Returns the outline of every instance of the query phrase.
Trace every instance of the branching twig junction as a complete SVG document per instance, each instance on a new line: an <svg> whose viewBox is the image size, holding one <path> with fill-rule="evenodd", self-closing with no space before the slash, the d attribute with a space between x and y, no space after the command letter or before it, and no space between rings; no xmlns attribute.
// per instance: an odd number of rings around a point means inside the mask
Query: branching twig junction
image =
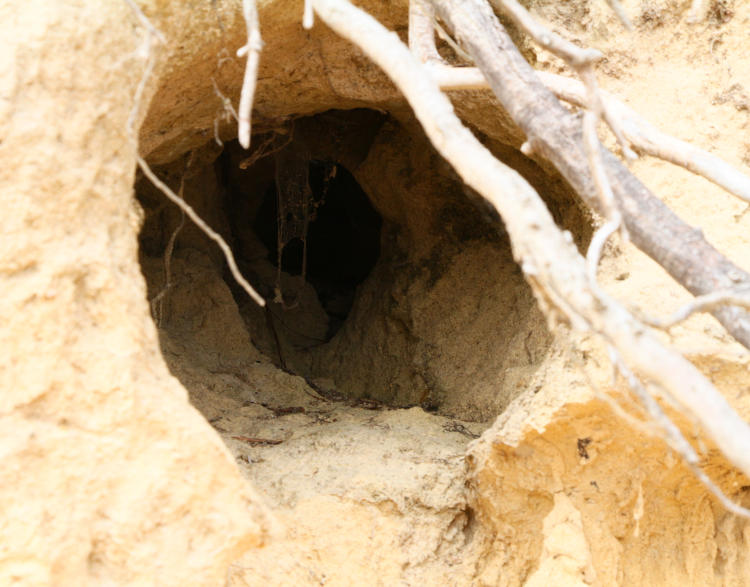
<svg viewBox="0 0 750 587"><path fill-rule="evenodd" d="M579 195L594 209L600 211L600 199L588 165L580 123L576 116L563 107L551 92L547 90L531 67L524 59L488 5L478 0L431 0L439 17L449 24L458 40L467 50L486 78L493 92L514 121L524 131L532 151L552 163ZM750 285L750 274L735 265L706 241L701 232L687 225L656 197L611 153L603 150L603 156L612 188L629 234L634 244L658 263L677 281L692 293L698 295ZM713 314L740 343L750 349L750 314L739 307L726 306L713 309Z"/></svg>

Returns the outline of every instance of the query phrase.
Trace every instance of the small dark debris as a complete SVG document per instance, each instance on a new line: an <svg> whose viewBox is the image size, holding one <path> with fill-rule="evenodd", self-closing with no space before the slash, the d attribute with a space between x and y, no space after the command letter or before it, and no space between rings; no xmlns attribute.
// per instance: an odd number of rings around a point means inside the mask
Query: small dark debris
<svg viewBox="0 0 750 587"><path fill-rule="evenodd" d="M332 416L328 413L317 413L314 415L315 419L314 424L325 424L334 423L338 421L338 417Z"/></svg>
<svg viewBox="0 0 750 587"><path fill-rule="evenodd" d="M715 95L712 100L712 104L716 105L720 105L728 103L734 106L737 111L745 111L750 110L750 97L747 92L741 84L736 83L721 93Z"/></svg>
<svg viewBox="0 0 750 587"><path fill-rule="evenodd" d="M352 407L359 407L370 410L381 410L386 406L382 403L375 400L371 399L360 398L353 401L351 404Z"/></svg>
<svg viewBox="0 0 750 587"><path fill-rule="evenodd" d="M629 278L630 277L630 273L628 272L624 272L618 275L617 275L615 279L619 281L623 281Z"/></svg>
<svg viewBox="0 0 750 587"><path fill-rule="evenodd" d="M300 406L294 406L292 407L274 408L270 408L274 413L276 417L284 415L302 413L306 413L305 408Z"/></svg>
<svg viewBox="0 0 750 587"><path fill-rule="evenodd" d="M577 448L579 456L587 460L590 458L587 451L587 447L592 441L592 439L587 437L582 439L579 438L577 441Z"/></svg>
<svg viewBox="0 0 750 587"><path fill-rule="evenodd" d="M663 26L666 18L665 11L656 7L646 4L646 6L642 11L637 21L638 26L650 30Z"/></svg>
<svg viewBox="0 0 750 587"><path fill-rule="evenodd" d="M233 439L239 440L248 444L252 446L265 445L277 445L282 443L282 440L260 438L243 436L232 436Z"/></svg>
<svg viewBox="0 0 750 587"><path fill-rule="evenodd" d="M224 418L220 416L216 417L209 420L209 423L216 431L225 433L228 431L227 430L217 424L219 422Z"/></svg>
<svg viewBox="0 0 750 587"><path fill-rule="evenodd" d="M345 395L333 389L327 389L306 378L305 380L308 385L319 397L314 396L308 392L308 394L319 400L330 402L341 402L345 400Z"/></svg>
<svg viewBox="0 0 750 587"><path fill-rule="evenodd" d="M716 24L725 24L731 20L734 15L733 2L732 0L714 0L710 6L708 13L708 17L710 21Z"/></svg>
<svg viewBox="0 0 750 587"><path fill-rule="evenodd" d="M463 435L469 438L475 439L481 435L474 433L467 429L464 425L459 422L455 421L451 421L443 424L443 430L447 432L455 432Z"/></svg>
<svg viewBox="0 0 750 587"><path fill-rule="evenodd" d="M429 413L433 413L437 412L439 408L439 404L435 400L431 399L427 399L419 404L424 411Z"/></svg>
<svg viewBox="0 0 750 587"><path fill-rule="evenodd" d="M590 485L593 487L598 491L600 491L600 489L596 481L590 481Z"/></svg>

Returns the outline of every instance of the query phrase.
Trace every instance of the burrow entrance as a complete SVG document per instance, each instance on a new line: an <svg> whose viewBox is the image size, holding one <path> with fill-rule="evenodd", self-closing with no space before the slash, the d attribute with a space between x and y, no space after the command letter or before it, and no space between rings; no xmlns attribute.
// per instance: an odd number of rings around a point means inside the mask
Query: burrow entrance
<svg viewBox="0 0 750 587"><path fill-rule="evenodd" d="M277 270L273 296L284 301L282 307L285 311L298 302L294 291L285 291L281 285L283 274L293 277L300 276L313 287L319 303L327 315L328 327L324 339L311 338L311 342L328 342L340 328L351 310L357 288L368 276L379 258L382 219L350 172L342 165L333 161L311 160L303 163L310 194L306 195L307 218L302 224L301 235L283 236L290 228L284 224L294 221L293 212L283 210L285 216L280 216L279 201L285 197L276 180L267 188L251 226L246 218L233 215L233 234L240 238L250 232L252 237L257 237L268 252L267 259ZM230 208L242 209L242 193L230 191ZM226 157L224 163L231 164L231 158Z"/></svg>
<svg viewBox="0 0 750 587"><path fill-rule="evenodd" d="M533 384L551 342L543 319L514 260L501 222L474 197L429 145L416 124L397 122L381 112L363 109L330 112L289 121L254 137L252 149L246 152L234 141L220 146L212 142L157 170L160 176L229 242L243 273L268 303L264 310L254 304L229 275L221 252L166 199L142 179L135 190L146 215L140 238L141 260L154 316L168 363L189 390L198 385L199 371L230 374L251 385L259 364L300 376L319 394L339 398L354 398L402 407L414 406L471 421L490 421L519 393ZM589 224L564 182L549 176L514 149L485 140L492 149L529 179L546 198L557 219L582 242L589 238Z"/></svg>

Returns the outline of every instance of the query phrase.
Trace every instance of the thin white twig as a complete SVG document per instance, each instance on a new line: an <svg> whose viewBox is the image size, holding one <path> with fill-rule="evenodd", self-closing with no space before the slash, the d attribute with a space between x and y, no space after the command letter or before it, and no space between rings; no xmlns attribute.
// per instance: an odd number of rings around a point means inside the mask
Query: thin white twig
<svg viewBox="0 0 750 587"><path fill-rule="evenodd" d="M604 56L601 52L588 48L580 48L545 27L535 20L529 12L515 0L493 0L494 5L514 22L519 28L525 32L538 44L562 59L582 78L587 90L587 101L586 108L593 112L597 123L602 116L612 130L627 160L635 159L635 155L627 143L616 119L608 115L602 103L597 86L593 66ZM597 186L601 186L604 178L600 177L597 181ZM599 190L600 198L607 198L603 191ZM597 124L592 125L591 119L588 124L596 128Z"/></svg>
<svg viewBox="0 0 750 587"><path fill-rule="evenodd" d="M620 125L626 138L633 146L647 154L675 164L705 178L745 201L750 202L750 178L733 167L720 158L690 144L675 138L658 130L623 103L602 90L601 95L605 110L620 121ZM540 80L559 98L580 107L586 107L587 102L585 86L574 79L542 71L537 71Z"/></svg>
<svg viewBox="0 0 750 587"><path fill-rule="evenodd" d="M314 13L311 0L304 0L304 5L303 18L302 23L304 28L308 30L312 28L314 24Z"/></svg>
<svg viewBox="0 0 750 587"><path fill-rule="evenodd" d="M216 143L219 147L223 147L225 145L224 144L220 137L219 122L219 116L215 117L213 122L214 128L214 138Z"/></svg>
<svg viewBox="0 0 750 587"><path fill-rule="evenodd" d="M609 116L601 100L593 68L595 63L603 58L603 54L597 50L586 48L580 48L542 25L521 5L515 0L492 0L494 5L507 16L520 28L525 32L538 44L562 59L581 77L587 89L587 103L585 107L594 111L598 119L602 116L610 127L620 146L626 159L633 160L635 156L628 144L616 118Z"/></svg>
<svg viewBox="0 0 750 587"><path fill-rule="evenodd" d="M445 30L439 22L433 18L433 26L439 37L445 41L453 50L455 54L465 61L471 64L472 60L471 57L466 52Z"/></svg>
<svg viewBox="0 0 750 587"><path fill-rule="evenodd" d="M621 227L622 219L619 211L615 210L615 215L595 232L592 238L587 252L586 259L588 278L591 286L601 293L599 289L597 278L597 271L603 248L609 238Z"/></svg>
<svg viewBox="0 0 750 587"><path fill-rule="evenodd" d="M597 132L597 126L600 119L602 109L598 96L593 72L587 69L584 73L586 81L589 106L584 113L583 120L583 139L593 180L602 206L603 214L608 222L618 220L619 225L620 214L601 156L602 147Z"/></svg>
<svg viewBox="0 0 750 587"><path fill-rule="evenodd" d="M256 303L263 307L265 303L264 299L258 294L241 274L236 264L233 253L222 237L208 226L188 204L155 175L146 162L138 153L135 121L140 108L143 90L153 71L155 59L152 49L155 41L151 40L149 44L145 56L147 64L133 99L133 106L126 125L127 133L136 151L136 162L146 176L161 192L182 209L185 214L210 238L216 242L223 252L233 276L240 285ZM163 40L163 37L158 31L142 13L133 0L124 0L134 9L146 28L151 39L156 39Z"/></svg>
<svg viewBox="0 0 750 587"><path fill-rule="evenodd" d="M584 113L583 120L583 141L592 177L599 197L606 222L597 232L591 242L586 259L589 279L592 288L602 295L596 276L597 269L605 242L615 231L619 229L624 240L628 239L627 229L622 221L622 215L617 205L601 155L602 147L598 137L597 128L604 109L596 81L596 77L591 64L584 64L578 69L586 89L588 106Z"/></svg>
<svg viewBox="0 0 750 587"><path fill-rule="evenodd" d="M222 111L224 114L226 119L231 116L234 120L239 122L239 118L237 112L233 106L231 100L224 94L220 90L214 78L211 78L215 93L222 103Z"/></svg>
<svg viewBox="0 0 750 587"><path fill-rule="evenodd" d="M185 224L185 214L183 210L180 210L180 220L177 226L171 234L164 252L164 284L160 292L152 298L151 303L152 314L156 322L157 327L161 327L163 315L163 300L173 285L171 274L171 262L175 244L178 236ZM185 177L195 158L195 151L191 152L180 180L180 186L177 194L179 198L184 199L184 195Z"/></svg>
<svg viewBox="0 0 750 587"><path fill-rule="evenodd" d="M148 31L151 34L162 43L166 42L165 38L161 32L157 29L145 15L134 0L124 0L132 9L140 22Z"/></svg>
<svg viewBox="0 0 750 587"><path fill-rule="evenodd" d="M701 466L698 454L679 429L666 414L640 380L626 365L619 354L614 348L610 347L609 350L611 359L645 408L650 418L662 428L665 439L672 449L676 451L698 479L721 503L727 510L739 516L750 519L750 510L734 502L710 479Z"/></svg>
<svg viewBox="0 0 750 587"><path fill-rule="evenodd" d="M641 319L646 323L651 326L662 329L667 329L685 320L695 313L709 311L717 307L729 305L750 309L750 290L746 289L742 290L718 291L696 297L673 313L672 315L665 319L660 319L649 316L642 316Z"/></svg>
<svg viewBox="0 0 750 587"><path fill-rule="evenodd" d="M134 0L125 0L135 14L139 21L146 31L146 36L143 47L139 50L143 55L146 60L146 68L138 84L134 97L134 107L131 111L126 124L126 130L129 136L134 136L134 128L136 117L138 116L143 93L146 85L151 76L155 65L154 48L158 43L165 44L166 40L164 36L151 22L145 15Z"/></svg>
<svg viewBox="0 0 750 587"><path fill-rule="evenodd" d="M489 86L484 75L477 67L455 67L444 63L429 62L424 65L429 72L431 76L442 90L448 91L453 90L489 89Z"/></svg>
<svg viewBox="0 0 750 587"><path fill-rule="evenodd" d="M644 407L633 400L632 396L621 393L614 389L612 393L602 390L589 374L584 365L584 361L573 357L572 349L568 346L569 361L574 362L597 398L606 403L617 417L628 423L632 428L649 437L660 437L660 431L655 422L650 421ZM615 364L612 360L612 379L611 386L614 388L617 384L619 373ZM641 417L637 416L630 412L637 412ZM625 407L626 401L629 405L627 410ZM617 399L613 396L617 394Z"/></svg>
<svg viewBox="0 0 750 587"><path fill-rule="evenodd" d="M244 170L255 164L259 160L275 153L287 146L293 139L293 129L288 134L287 140L282 143L274 144L276 143L277 133L272 132L255 150L250 156L240 161L238 167Z"/></svg>
<svg viewBox="0 0 750 587"><path fill-rule="evenodd" d="M595 63L603 58L603 54L598 50L587 48L580 48L542 25L519 3L515 0L492 0L492 3L518 26L521 30L527 34L538 44L563 60L575 69L587 64Z"/></svg>
<svg viewBox="0 0 750 587"><path fill-rule="evenodd" d="M176 240L185 223L185 214L183 210L180 210L180 221L170 236L164 255L164 267L165 279L164 284L160 292L152 298L151 303L152 314L156 322L157 327L161 327L163 315L163 302L166 295L173 285L171 277L171 260ZM182 197L184 184L183 178L178 196Z"/></svg>
<svg viewBox="0 0 750 587"><path fill-rule="evenodd" d="M625 12L619 0L606 0L619 19L622 23L629 31L633 31L633 27L632 23Z"/></svg>
<svg viewBox="0 0 750 587"><path fill-rule="evenodd" d="M231 102L231 100L220 91L214 77L211 78L213 85L215 94L218 96L222 103L222 109L214 118L213 124L214 126L214 138L216 143L221 147L223 147L223 142L220 137L220 130L219 125L222 118L226 123L233 119L238 122L238 115Z"/></svg>
<svg viewBox="0 0 750 587"><path fill-rule="evenodd" d="M239 271L233 254L230 248L222 237L202 220L192 207L174 192L154 174L144 159L140 155L136 155L136 160L142 171L157 188L174 203L212 240L218 245L223 252L230 270L233 276L237 282L254 301L261 307L265 306L265 301L246 280Z"/></svg>
<svg viewBox="0 0 750 587"><path fill-rule="evenodd" d="M260 51L263 46L261 37L255 0L243 0L243 15L246 23L247 33L247 43L237 51L237 57L247 55L247 59L240 99L238 118L238 139L243 148L249 148L251 132L251 113L257 80L257 75Z"/></svg>

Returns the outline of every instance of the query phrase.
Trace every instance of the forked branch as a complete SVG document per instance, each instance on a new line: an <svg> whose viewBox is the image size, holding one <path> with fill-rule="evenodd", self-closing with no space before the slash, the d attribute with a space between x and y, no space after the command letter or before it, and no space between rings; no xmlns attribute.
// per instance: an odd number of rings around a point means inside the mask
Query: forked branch
<svg viewBox="0 0 750 587"><path fill-rule="evenodd" d="M515 123L523 130L532 151L552 163L578 194L594 209L603 213L597 188L589 168L579 119L560 104L553 94L545 88L536 73L524 59L488 5L478 0L430 0L440 18L450 26L458 40L468 51L488 82L493 92ZM750 285L750 275L732 263L704 239L701 232L687 225L656 197L609 152L602 148L602 155L612 190L632 242L664 268L676 280L694 294L703 295L716 290L728 290ZM750 349L750 314L740 308L728 306L714 309L712 313L739 342Z"/></svg>
<svg viewBox="0 0 750 587"><path fill-rule="evenodd" d="M637 149L646 154L671 162L707 179L750 204L750 178L720 158L708 152L660 131L619 100L603 91L602 97L606 107L619 121L626 139ZM547 72L537 71L537 74L544 85L560 99L580 107L585 107L586 103L585 89L581 83L573 79Z"/></svg>
<svg viewBox="0 0 750 587"><path fill-rule="evenodd" d="M628 143L640 152L674 164L703 177L735 196L750 203L750 178L722 159L689 143L676 138L659 130L619 100L605 91L599 90L606 109L620 121L620 126ZM475 67L455 67L442 63L429 62L428 65L433 78L443 90L462 90L491 89L482 71ZM582 108L587 107L586 90L583 84L576 79L544 71L536 70L536 74L545 87L559 99Z"/></svg>

